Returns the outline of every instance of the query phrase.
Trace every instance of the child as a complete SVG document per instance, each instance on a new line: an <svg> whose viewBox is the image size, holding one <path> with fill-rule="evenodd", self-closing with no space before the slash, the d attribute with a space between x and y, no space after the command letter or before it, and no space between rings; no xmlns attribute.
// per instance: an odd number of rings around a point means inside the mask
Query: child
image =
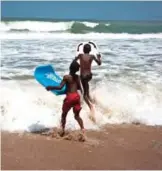
<svg viewBox="0 0 162 171"><path fill-rule="evenodd" d="M83 48L83 50L84 54L80 54L75 58L76 62L78 60L80 60L80 68L81 66L80 73L81 81L83 86L84 92L84 99L89 107L91 111L93 111L92 100L90 96L89 89L89 82L92 78L91 66L93 61L93 60L99 65L101 65L101 56L99 53L97 56L97 60L96 57L93 55L88 54L91 52L91 48L90 44L91 44L96 48L95 44L93 42L89 42L89 44L85 44ZM82 43L78 45L78 48L79 50L79 46L83 45L82 44Z"/></svg>
<svg viewBox="0 0 162 171"><path fill-rule="evenodd" d="M80 90L82 94L82 89L80 83L80 79L76 72L79 71L80 65L75 61L74 60L71 64L69 69L70 71L69 75L66 75L64 76L62 81L59 86L49 86L45 88L48 90L60 90L64 87L65 83L67 88L66 93L66 97L64 100L62 108L62 114L61 119L62 131L61 136L63 136L65 132L66 117L70 109L73 108L74 116L80 127L83 132L84 132L84 127L82 119L79 114L80 114L81 108L80 100L80 96L77 91L78 90Z"/></svg>

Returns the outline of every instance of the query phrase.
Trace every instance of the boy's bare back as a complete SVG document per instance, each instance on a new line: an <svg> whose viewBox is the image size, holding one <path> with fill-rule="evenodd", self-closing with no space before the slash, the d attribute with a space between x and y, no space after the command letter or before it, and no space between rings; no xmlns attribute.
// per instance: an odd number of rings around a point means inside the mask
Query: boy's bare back
<svg viewBox="0 0 162 171"><path fill-rule="evenodd" d="M74 77L70 75L65 75L63 79L66 83L67 89L67 93L70 93L77 92L78 89L79 91L81 87L80 84L79 76L77 75L74 76Z"/></svg>
<svg viewBox="0 0 162 171"><path fill-rule="evenodd" d="M79 54L77 58L78 59L80 60L80 75L84 76L87 75L91 74L91 66L94 59L98 64L99 66L101 62L100 61L96 59L94 55L86 54Z"/></svg>
<svg viewBox="0 0 162 171"><path fill-rule="evenodd" d="M91 66L93 59L93 55L87 54L81 54L78 56L80 60L80 71L81 75L84 75L82 76L86 75L91 74Z"/></svg>

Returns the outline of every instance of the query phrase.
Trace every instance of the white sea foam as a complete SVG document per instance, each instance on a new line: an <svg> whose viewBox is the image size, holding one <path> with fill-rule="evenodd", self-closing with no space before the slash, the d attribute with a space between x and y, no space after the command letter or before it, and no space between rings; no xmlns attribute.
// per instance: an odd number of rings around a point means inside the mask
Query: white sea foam
<svg viewBox="0 0 162 171"><path fill-rule="evenodd" d="M148 125L162 125L162 94L157 90L152 89L152 87L146 87L145 90L141 91L122 85L103 82L94 89L92 94L96 101L95 109L97 121L97 124L95 124L88 118L89 110L84 103L81 113L86 129L97 129L101 126L108 123L116 124L125 123L130 123L137 122ZM60 127L60 120L62 103L64 96L56 96L51 93L46 91L43 87L38 84L31 82L18 83L18 82L11 81L9 82L1 82L1 126L2 130L15 131L34 131L39 130L46 127ZM72 129L79 129L79 128L73 116L72 110L70 111L67 118L67 128Z"/></svg>
<svg viewBox="0 0 162 171"><path fill-rule="evenodd" d="M11 21L9 22L1 22L0 25L0 31L3 32L14 30L26 30L36 32L40 32L61 31L65 31L71 28L74 23L74 21L60 22L52 22L36 21ZM96 26L99 23L89 22L79 22L81 23L85 25L85 26L92 27L92 28Z"/></svg>
<svg viewBox="0 0 162 171"><path fill-rule="evenodd" d="M145 39L162 39L162 33L150 34L137 34L119 33L92 33L82 34L64 33L58 33L60 34L54 33L35 33L29 32L31 33L25 32L27 33L22 32L16 33L10 33L12 32L6 33L0 32L0 39L8 39L10 40L15 39L19 40L24 39L73 39L88 40L92 40L90 39L96 40L113 39L136 39L140 40Z"/></svg>

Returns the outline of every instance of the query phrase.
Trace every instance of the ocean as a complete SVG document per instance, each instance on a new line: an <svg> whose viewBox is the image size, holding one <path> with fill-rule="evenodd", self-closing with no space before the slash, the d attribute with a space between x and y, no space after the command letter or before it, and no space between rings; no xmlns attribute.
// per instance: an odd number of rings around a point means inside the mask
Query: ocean
<svg viewBox="0 0 162 171"><path fill-rule="evenodd" d="M61 108L64 96L57 96L47 91L34 79L33 75L36 65L52 64L61 77L68 72L69 66L76 53L76 48L79 43L83 42L92 41L96 43L99 51L102 55L102 66L97 66L94 62L92 69L93 75L93 79L90 84L91 93L96 102L95 107L95 111L97 122L95 125L89 118L89 110L86 104L83 102L81 114L86 129L93 129L97 130L107 124L124 124L138 123L148 125L162 125L162 22L136 22L130 21L128 22L114 21L54 21L50 20L46 21L40 20L36 21L32 20L6 20L0 22L1 54L1 129L7 131L36 131L44 128L57 127L60 125ZM67 118L67 129L78 129L79 127L74 119L72 111L70 111Z"/></svg>

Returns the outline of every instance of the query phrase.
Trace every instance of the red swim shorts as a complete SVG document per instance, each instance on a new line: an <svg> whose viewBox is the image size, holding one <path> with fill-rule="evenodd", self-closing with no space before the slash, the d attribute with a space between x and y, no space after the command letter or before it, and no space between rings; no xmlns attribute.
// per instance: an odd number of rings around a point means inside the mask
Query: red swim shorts
<svg viewBox="0 0 162 171"><path fill-rule="evenodd" d="M80 95L76 92L74 93L69 93L67 94L65 99L64 100L63 107L62 108L63 112L68 112L73 106L73 111L75 112L79 112L81 110L80 99Z"/></svg>

